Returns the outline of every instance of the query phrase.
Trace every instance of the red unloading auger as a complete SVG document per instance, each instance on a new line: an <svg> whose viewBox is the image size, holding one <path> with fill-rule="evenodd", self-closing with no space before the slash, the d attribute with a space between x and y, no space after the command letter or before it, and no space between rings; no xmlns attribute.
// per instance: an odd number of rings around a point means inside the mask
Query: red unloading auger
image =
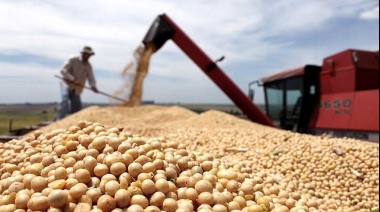
<svg viewBox="0 0 380 212"><path fill-rule="evenodd" d="M268 126L275 127L271 120L254 104L248 96L244 94L234 82L217 66L216 62L221 61L223 57L214 62L165 14L162 14L157 17L144 37L143 42L145 45L149 43L154 45L156 51L161 48L168 39L170 39L191 59L192 59L197 66L220 88L251 121Z"/></svg>

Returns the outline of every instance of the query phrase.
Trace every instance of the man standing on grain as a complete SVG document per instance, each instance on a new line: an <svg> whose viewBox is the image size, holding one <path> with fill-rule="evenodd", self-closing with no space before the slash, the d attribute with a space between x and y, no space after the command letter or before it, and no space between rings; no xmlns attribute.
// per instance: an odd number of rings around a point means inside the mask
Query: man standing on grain
<svg viewBox="0 0 380 212"><path fill-rule="evenodd" d="M58 120L64 118L69 110L69 108L71 113L75 113L82 109L82 104L80 96L83 91L87 79L92 91L96 93L98 92L96 85L96 83L91 64L90 65L89 58L95 54L90 46L85 46L81 52L81 56L75 56L68 59L65 63L61 71L60 71L64 79L61 82L61 100L60 107L58 111ZM69 107L69 101L71 106Z"/></svg>

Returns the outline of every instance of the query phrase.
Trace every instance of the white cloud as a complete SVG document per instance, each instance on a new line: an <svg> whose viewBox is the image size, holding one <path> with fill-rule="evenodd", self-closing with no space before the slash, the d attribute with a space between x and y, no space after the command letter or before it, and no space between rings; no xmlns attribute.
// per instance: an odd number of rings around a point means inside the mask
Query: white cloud
<svg viewBox="0 0 380 212"><path fill-rule="evenodd" d="M372 20L379 19L379 5L377 5L361 13L359 17L362 19L368 20Z"/></svg>

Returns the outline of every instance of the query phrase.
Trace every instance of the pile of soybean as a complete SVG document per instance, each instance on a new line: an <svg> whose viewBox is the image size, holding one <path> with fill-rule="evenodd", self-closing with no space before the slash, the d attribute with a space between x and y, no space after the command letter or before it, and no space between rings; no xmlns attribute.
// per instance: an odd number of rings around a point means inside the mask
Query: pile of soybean
<svg viewBox="0 0 380 212"><path fill-rule="evenodd" d="M337 139L304 135L268 128L242 120L217 111L211 111L198 115L177 107L173 108L141 108L147 118L138 115L138 110L114 108L120 113L108 112L119 116L103 116L108 109L92 108L73 115L57 125L71 124L63 128L49 129L34 132L22 139L0 144L0 211L182 211L361 211L378 210L379 170L379 151L378 144L350 139ZM94 121L81 121L75 120L84 117L104 119L107 124ZM120 116L121 109L125 112L124 116ZM116 122L122 117L123 122Z"/></svg>

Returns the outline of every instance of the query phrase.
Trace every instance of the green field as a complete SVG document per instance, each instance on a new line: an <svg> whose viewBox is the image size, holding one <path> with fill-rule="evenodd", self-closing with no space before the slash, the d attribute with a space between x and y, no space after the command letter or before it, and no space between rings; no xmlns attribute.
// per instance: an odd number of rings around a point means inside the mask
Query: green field
<svg viewBox="0 0 380 212"><path fill-rule="evenodd" d="M15 131L19 129L37 125L46 122L51 122L55 120L57 116L57 112L58 104L56 103L48 103L44 104L0 104L0 135L8 135L12 134L11 131ZM90 106L95 104L84 104L84 108Z"/></svg>
<svg viewBox="0 0 380 212"><path fill-rule="evenodd" d="M10 127L12 131L13 130L25 127L30 126L36 125L42 122L49 121L53 121L56 117L56 104L17 104L15 105L0 105L0 135L11 134L9 133Z"/></svg>
<svg viewBox="0 0 380 212"><path fill-rule="evenodd" d="M24 128L30 126L34 126L44 122L49 122L55 120L57 115L57 103L49 103L47 104L0 104L0 135L10 135L10 128L14 131L18 129ZM190 104L168 103L166 104L157 104L155 105L171 106L175 105L189 109L195 112L200 113L204 112L208 110L219 110L243 118L245 118L240 109L234 105L226 104ZM95 104L84 104L84 108L90 106ZM102 105L96 104L96 105L101 106L108 106L106 105Z"/></svg>

